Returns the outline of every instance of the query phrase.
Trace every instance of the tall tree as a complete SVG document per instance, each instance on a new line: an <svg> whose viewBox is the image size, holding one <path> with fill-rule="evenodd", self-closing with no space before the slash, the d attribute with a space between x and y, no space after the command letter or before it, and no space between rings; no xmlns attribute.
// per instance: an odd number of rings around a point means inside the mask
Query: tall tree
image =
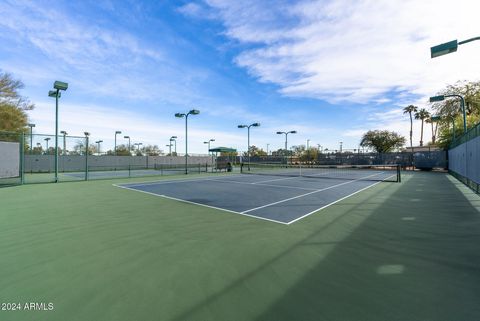
<svg viewBox="0 0 480 321"><path fill-rule="evenodd" d="M373 130L368 132L364 134L360 143L360 146L373 148L376 152L380 153L384 153L389 152L395 149L401 148L405 143L405 137L402 136L394 132L386 130Z"/></svg>
<svg viewBox="0 0 480 321"><path fill-rule="evenodd" d="M435 120L432 119L432 117L430 117L425 120L426 123L430 123L431 124L432 142L433 146L436 142L436 136L437 132L438 124Z"/></svg>
<svg viewBox="0 0 480 321"><path fill-rule="evenodd" d="M452 122L455 122L456 126L455 134L457 137L463 133L463 114L461 107L460 100L457 98L449 98L442 101L431 103L431 107L437 116L440 116L440 121L438 124L439 135L437 145L446 149L453 138ZM459 81L452 85L449 85L445 88L439 91L436 95L459 95L465 98L466 106L466 117L467 127L470 127L474 124L478 124L480 117L480 81L469 82L465 81Z"/></svg>
<svg viewBox="0 0 480 321"><path fill-rule="evenodd" d="M33 109L34 105L28 101L29 100L19 94L19 90L23 88L24 84L19 80L15 80L11 74L0 71L0 130L16 132L28 132L28 118L25 111Z"/></svg>
<svg viewBox="0 0 480 321"><path fill-rule="evenodd" d="M77 141L74 147L73 146L73 151L69 154L74 155L85 155L86 150L85 145L86 142L83 140L77 140ZM97 153L97 146L94 144L89 144L88 151L88 155L93 155ZM61 154L61 150L59 148L59 154ZM53 155L54 153L54 148L53 150Z"/></svg>
<svg viewBox="0 0 480 321"><path fill-rule="evenodd" d="M420 146L423 146L423 135L424 121L430 117L430 114L426 109L422 108L415 113L415 119L420 119L421 121L421 131Z"/></svg>
<svg viewBox="0 0 480 321"><path fill-rule="evenodd" d="M267 153L262 149L254 145L251 145L250 148L250 155L251 157L260 156L267 156ZM245 152L244 151L243 156L247 157L249 153Z"/></svg>
<svg viewBox="0 0 480 321"><path fill-rule="evenodd" d="M412 140L413 132L413 122L412 113L416 113L418 109L418 107L413 105L409 105L403 109L404 113L404 114L408 113L410 118L411 127L410 128L410 146L413 152L413 144Z"/></svg>
<svg viewBox="0 0 480 321"><path fill-rule="evenodd" d="M128 150L128 145L122 144L121 145L117 145L116 150L116 156L131 156L131 151ZM109 155L115 155L115 151L111 150L108 150L106 154Z"/></svg>
<svg viewBox="0 0 480 321"><path fill-rule="evenodd" d="M141 150L141 154L144 154L148 156L159 156L162 151L159 149L158 145L146 145L139 150ZM142 156L137 153L136 155L138 156ZM172 155L175 153L171 153L173 154L170 156L175 156L177 155Z"/></svg>

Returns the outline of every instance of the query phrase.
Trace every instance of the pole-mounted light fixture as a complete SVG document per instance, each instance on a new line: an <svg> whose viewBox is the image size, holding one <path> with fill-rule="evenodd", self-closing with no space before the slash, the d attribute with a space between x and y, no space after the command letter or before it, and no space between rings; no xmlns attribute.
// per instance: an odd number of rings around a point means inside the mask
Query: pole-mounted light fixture
<svg viewBox="0 0 480 321"><path fill-rule="evenodd" d="M29 122L28 127L30 127L30 154L32 154L33 150L33 127L35 127L35 124L31 123L30 124Z"/></svg>
<svg viewBox="0 0 480 321"><path fill-rule="evenodd" d="M197 115L201 112L199 110L193 109L186 113L175 113L175 117L180 118L186 117L185 118L185 174L188 174L188 116L191 115Z"/></svg>
<svg viewBox="0 0 480 321"><path fill-rule="evenodd" d="M66 136L69 134L65 131L60 131L60 132L63 136L63 155L66 155Z"/></svg>
<svg viewBox="0 0 480 321"><path fill-rule="evenodd" d="M176 154L175 156L177 155L176 142L177 136L171 136L169 142L170 140L170 144L171 144L173 140L174 143L174 153ZM171 149L170 152L170 156L172 156L171 153Z"/></svg>
<svg viewBox="0 0 480 321"><path fill-rule="evenodd" d="M459 95L451 94L453 95L441 95L430 97L430 102L437 102L445 100L445 98L451 97L460 98L461 107L463 116L463 122L464 134L467 130L466 116L465 105L465 101L463 96Z"/></svg>
<svg viewBox="0 0 480 321"><path fill-rule="evenodd" d="M236 127L241 128L247 128L247 147L248 165L248 170L250 170L250 127L259 127L260 125L260 123L252 123L254 124L246 125L239 125Z"/></svg>
<svg viewBox="0 0 480 321"><path fill-rule="evenodd" d="M97 145L97 152L99 156L101 154L100 149L100 143L103 143L103 140L99 140L95 142Z"/></svg>
<svg viewBox="0 0 480 321"><path fill-rule="evenodd" d="M49 97L55 97L56 101L56 108L55 135L55 182L58 182L58 100L61 96L60 90L61 91L66 91L68 88L68 83L60 81L55 81L53 86L55 90L50 90L48 94Z"/></svg>
<svg viewBox="0 0 480 321"><path fill-rule="evenodd" d="M46 153L44 154L48 154L48 150L49 146L48 147L49 141L51 138L48 137L44 139L46 142Z"/></svg>
<svg viewBox="0 0 480 321"><path fill-rule="evenodd" d="M278 131L277 130L276 134L284 134L285 136L285 151L286 163L288 163L287 152L288 154L288 134L295 134L298 132L295 130L294 130L286 132Z"/></svg>
<svg viewBox="0 0 480 321"><path fill-rule="evenodd" d="M117 135L123 133L120 131L115 131L115 135L114 148L114 155L117 156Z"/></svg>
<svg viewBox="0 0 480 321"><path fill-rule="evenodd" d="M435 58L444 55L452 53L457 51L459 45L460 45L477 40L480 40L480 37L475 37L462 41L458 42L458 40L455 40L451 41L438 45L434 46L430 48L431 54L431 58Z"/></svg>
<svg viewBox="0 0 480 321"><path fill-rule="evenodd" d="M125 139L128 139L128 151L131 156L130 151L131 153L131 140L130 136L124 136Z"/></svg>
<svg viewBox="0 0 480 321"><path fill-rule="evenodd" d="M209 141L205 141L202 143L207 144L208 144L208 154L210 154L210 143L216 140L214 139L210 139Z"/></svg>
<svg viewBox="0 0 480 321"><path fill-rule="evenodd" d="M85 138L86 138L85 155L85 180L88 180L88 175L89 167L88 163L89 149L89 139L90 133L88 132L84 132Z"/></svg>

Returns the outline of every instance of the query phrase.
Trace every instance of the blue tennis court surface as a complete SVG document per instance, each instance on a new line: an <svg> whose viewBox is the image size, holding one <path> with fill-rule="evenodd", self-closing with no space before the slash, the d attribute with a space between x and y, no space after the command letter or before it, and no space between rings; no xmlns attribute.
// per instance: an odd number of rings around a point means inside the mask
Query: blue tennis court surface
<svg viewBox="0 0 480 321"><path fill-rule="evenodd" d="M284 224L290 224L313 213L380 182L364 180L365 176L350 180L330 178L290 177L283 177L263 175L231 175L221 177L205 178L125 184L115 186L175 200L199 205Z"/></svg>

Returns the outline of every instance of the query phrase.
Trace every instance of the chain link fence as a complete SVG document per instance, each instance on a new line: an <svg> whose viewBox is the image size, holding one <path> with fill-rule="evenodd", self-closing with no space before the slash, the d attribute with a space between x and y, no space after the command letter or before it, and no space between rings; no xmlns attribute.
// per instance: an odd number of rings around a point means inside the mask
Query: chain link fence
<svg viewBox="0 0 480 321"><path fill-rule="evenodd" d="M449 172L459 180L468 186L477 193L480 193L480 124L478 124L469 130L462 136L456 139L451 145L448 153L449 155Z"/></svg>
<svg viewBox="0 0 480 321"><path fill-rule="evenodd" d="M302 163L306 164L329 165L400 165L402 169L407 170L420 169L424 170L439 169L448 169L447 155L446 151L423 151L421 152L375 153L371 152L367 153L359 152L355 152L319 153L315 159L307 161L301 160L301 158L294 156L254 156L250 157L250 162L255 163L262 163L281 164L287 162L291 164L298 164ZM233 157L225 156L218 159L221 160L229 160L235 164L248 163L248 157L242 156Z"/></svg>
<svg viewBox="0 0 480 321"><path fill-rule="evenodd" d="M0 132L0 186L15 185L25 183L40 183L73 181L148 176L159 176L192 173L201 173L209 171L212 167L213 162L211 156L195 156L189 153L188 160L188 166L185 166L185 156L118 156L103 154L85 137L81 137L61 135L58 136L58 157L56 157L55 147L56 143L54 135L12 133ZM87 151L87 141L89 146Z"/></svg>

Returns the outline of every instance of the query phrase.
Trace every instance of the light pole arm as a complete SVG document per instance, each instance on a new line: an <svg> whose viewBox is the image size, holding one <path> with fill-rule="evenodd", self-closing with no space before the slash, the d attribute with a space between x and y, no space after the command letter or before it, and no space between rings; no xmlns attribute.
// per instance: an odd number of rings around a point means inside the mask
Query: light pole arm
<svg viewBox="0 0 480 321"><path fill-rule="evenodd" d="M480 40L480 37L473 37L475 38L471 38L463 41L458 42L458 45L460 45L474 41L479 40Z"/></svg>
<svg viewBox="0 0 480 321"><path fill-rule="evenodd" d="M464 97L460 95L453 94L451 95L445 95L445 97L453 97L460 98L461 103L461 107L463 115L463 121L464 133L466 133L467 129L466 117L465 102ZM474 41L472 40L471 40L469 41ZM480 40L480 37L478 37L479 38ZM473 37L472 39L474 39Z"/></svg>

